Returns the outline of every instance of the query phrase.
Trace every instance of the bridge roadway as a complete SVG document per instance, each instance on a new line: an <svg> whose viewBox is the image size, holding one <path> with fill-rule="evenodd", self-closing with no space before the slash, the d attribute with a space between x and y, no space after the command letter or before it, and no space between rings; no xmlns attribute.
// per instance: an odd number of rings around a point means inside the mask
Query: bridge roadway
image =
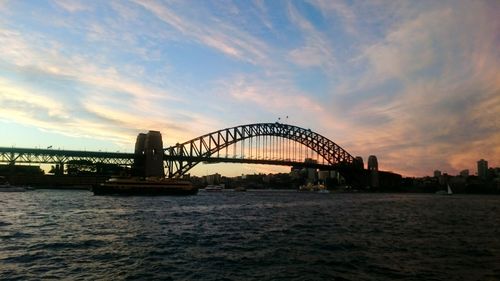
<svg viewBox="0 0 500 281"><path fill-rule="evenodd" d="M15 163L46 164L64 164L69 162L67 161L78 160L88 160L95 163L115 164L125 166L131 166L133 163L134 157L133 153L84 151L50 149L28 148L0 147L0 163L10 164Z"/></svg>
<svg viewBox="0 0 500 281"><path fill-rule="evenodd" d="M134 159L134 153L114 152L88 151L65 150L55 149L23 148L5 147L0 147L0 163L5 164L19 163L26 164L66 164L70 161L83 160L87 160L93 163L114 164L124 166L132 166ZM178 161L193 162L216 163L239 163L260 164L304 167L322 169L327 170L332 169L332 165L321 164L317 163L308 163L288 160L286 159L258 159L234 157L213 157L177 156L164 155L164 161Z"/></svg>

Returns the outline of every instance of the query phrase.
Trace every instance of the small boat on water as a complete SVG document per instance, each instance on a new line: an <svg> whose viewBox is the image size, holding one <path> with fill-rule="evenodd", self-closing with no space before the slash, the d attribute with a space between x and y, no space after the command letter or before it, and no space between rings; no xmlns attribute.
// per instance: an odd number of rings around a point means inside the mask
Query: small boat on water
<svg viewBox="0 0 500 281"><path fill-rule="evenodd" d="M235 188L234 187L234 191L239 192L246 192L247 190L246 188L242 186L239 186Z"/></svg>
<svg viewBox="0 0 500 281"><path fill-rule="evenodd" d="M112 178L102 184L93 185L92 190L95 195L145 195L149 196L160 195L193 195L198 192L198 188L194 187L189 181L161 178L147 178L143 179L139 178Z"/></svg>
<svg viewBox="0 0 500 281"><path fill-rule="evenodd" d="M452 189L451 188L449 184L447 186L447 190L440 190L436 192L436 194L441 195L453 195Z"/></svg>
<svg viewBox="0 0 500 281"><path fill-rule="evenodd" d="M308 185L303 185L299 186L299 191L314 191L318 193L330 193L326 186L322 184L318 184L314 185L311 183L306 184Z"/></svg>
<svg viewBox="0 0 500 281"><path fill-rule="evenodd" d="M10 184L5 177L1 176L0 177L0 192L24 192L28 190L27 188L23 187L10 185Z"/></svg>
<svg viewBox="0 0 500 281"><path fill-rule="evenodd" d="M219 184L217 185L207 185L204 189L205 191L214 192L219 192L223 190L225 186L224 184Z"/></svg>

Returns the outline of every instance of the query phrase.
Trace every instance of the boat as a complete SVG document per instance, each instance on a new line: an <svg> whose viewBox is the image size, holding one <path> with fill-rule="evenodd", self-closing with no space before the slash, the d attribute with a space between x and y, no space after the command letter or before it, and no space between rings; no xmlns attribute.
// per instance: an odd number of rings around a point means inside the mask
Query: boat
<svg viewBox="0 0 500 281"><path fill-rule="evenodd" d="M452 189L451 188L449 184L447 186L447 190L440 190L436 192L436 194L441 195L453 195Z"/></svg>
<svg viewBox="0 0 500 281"><path fill-rule="evenodd" d="M316 192L318 193L320 193L327 194L331 192L327 189L321 189Z"/></svg>
<svg viewBox="0 0 500 281"><path fill-rule="evenodd" d="M317 184L313 185L312 183L308 183L307 185L303 185L299 186L299 191L314 191L318 192L322 191L321 193L329 193L329 191L327 190L325 185L321 184ZM324 192L323 190L327 191L328 192Z"/></svg>
<svg viewBox="0 0 500 281"><path fill-rule="evenodd" d="M452 195L453 193L451 188L449 184L447 186L447 195Z"/></svg>
<svg viewBox="0 0 500 281"><path fill-rule="evenodd" d="M112 178L105 182L92 186L93 195L145 195L149 196L160 195L193 195L198 192L198 188L194 187L189 181L161 178Z"/></svg>
<svg viewBox="0 0 500 281"><path fill-rule="evenodd" d="M10 185L10 184L6 179L5 177L1 176L0 177L0 192L25 192L27 189L24 187Z"/></svg>
<svg viewBox="0 0 500 281"><path fill-rule="evenodd" d="M223 190L225 186L222 184L218 184L220 185L207 185L204 189L205 191L214 192L219 192Z"/></svg>
<svg viewBox="0 0 500 281"><path fill-rule="evenodd" d="M247 190L246 188L242 186L239 186L235 188L234 187L234 191L239 192L246 192Z"/></svg>

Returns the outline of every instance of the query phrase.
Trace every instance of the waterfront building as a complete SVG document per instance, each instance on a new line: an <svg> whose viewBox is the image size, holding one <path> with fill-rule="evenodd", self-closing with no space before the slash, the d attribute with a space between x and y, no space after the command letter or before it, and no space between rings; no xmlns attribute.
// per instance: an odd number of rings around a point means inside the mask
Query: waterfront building
<svg viewBox="0 0 500 281"><path fill-rule="evenodd" d="M214 173L216 174L207 175L203 176L203 183L209 185L220 184L221 182L221 175L218 173ZM246 177L247 176L243 177L246 178Z"/></svg>
<svg viewBox="0 0 500 281"><path fill-rule="evenodd" d="M328 177L329 179L330 177L330 171L319 171L318 174L318 180L324 183Z"/></svg>
<svg viewBox="0 0 500 281"><path fill-rule="evenodd" d="M290 173L290 177L294 180L300 179L301 177L301 169L296 167L292 167Z"/></svg>
<svg viewBox="0 0 500 281"><path fill-rule="evenodd" d="M469 170L467 169L460 171L460 176L464 178L467 178L469 175Z"/></svg>
<svg viewBox="0 0 500 281"><path fill-rule="evenodd" d="M478 177L481 179L486 180L488 176L488 161L482 159L478 161L477 164Z"/></svg>

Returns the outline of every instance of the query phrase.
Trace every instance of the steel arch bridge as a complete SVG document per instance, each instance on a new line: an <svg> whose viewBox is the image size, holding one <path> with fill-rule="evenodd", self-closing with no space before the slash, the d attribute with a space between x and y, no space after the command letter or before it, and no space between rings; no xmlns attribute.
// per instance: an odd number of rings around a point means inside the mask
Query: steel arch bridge
<svg viewBox="0 0 500 281"><path fill-rule="evenodd" d="M242 125L215 131L185 142L164 149L164 158L166 165L168 177L179 177L185 174L193 167L201 162L229 162L284 165L290 166L297 165L303 165L305 159L315 155L319 161L320 157L323 162L320 166L333 167L354 167L356 159L345 150L329 139L311 130L291 125L275 122L277 123L262 123ZM311 161L310 166L318 166L318 161ZM225 158L220 156L225 154Z"/></svg>

